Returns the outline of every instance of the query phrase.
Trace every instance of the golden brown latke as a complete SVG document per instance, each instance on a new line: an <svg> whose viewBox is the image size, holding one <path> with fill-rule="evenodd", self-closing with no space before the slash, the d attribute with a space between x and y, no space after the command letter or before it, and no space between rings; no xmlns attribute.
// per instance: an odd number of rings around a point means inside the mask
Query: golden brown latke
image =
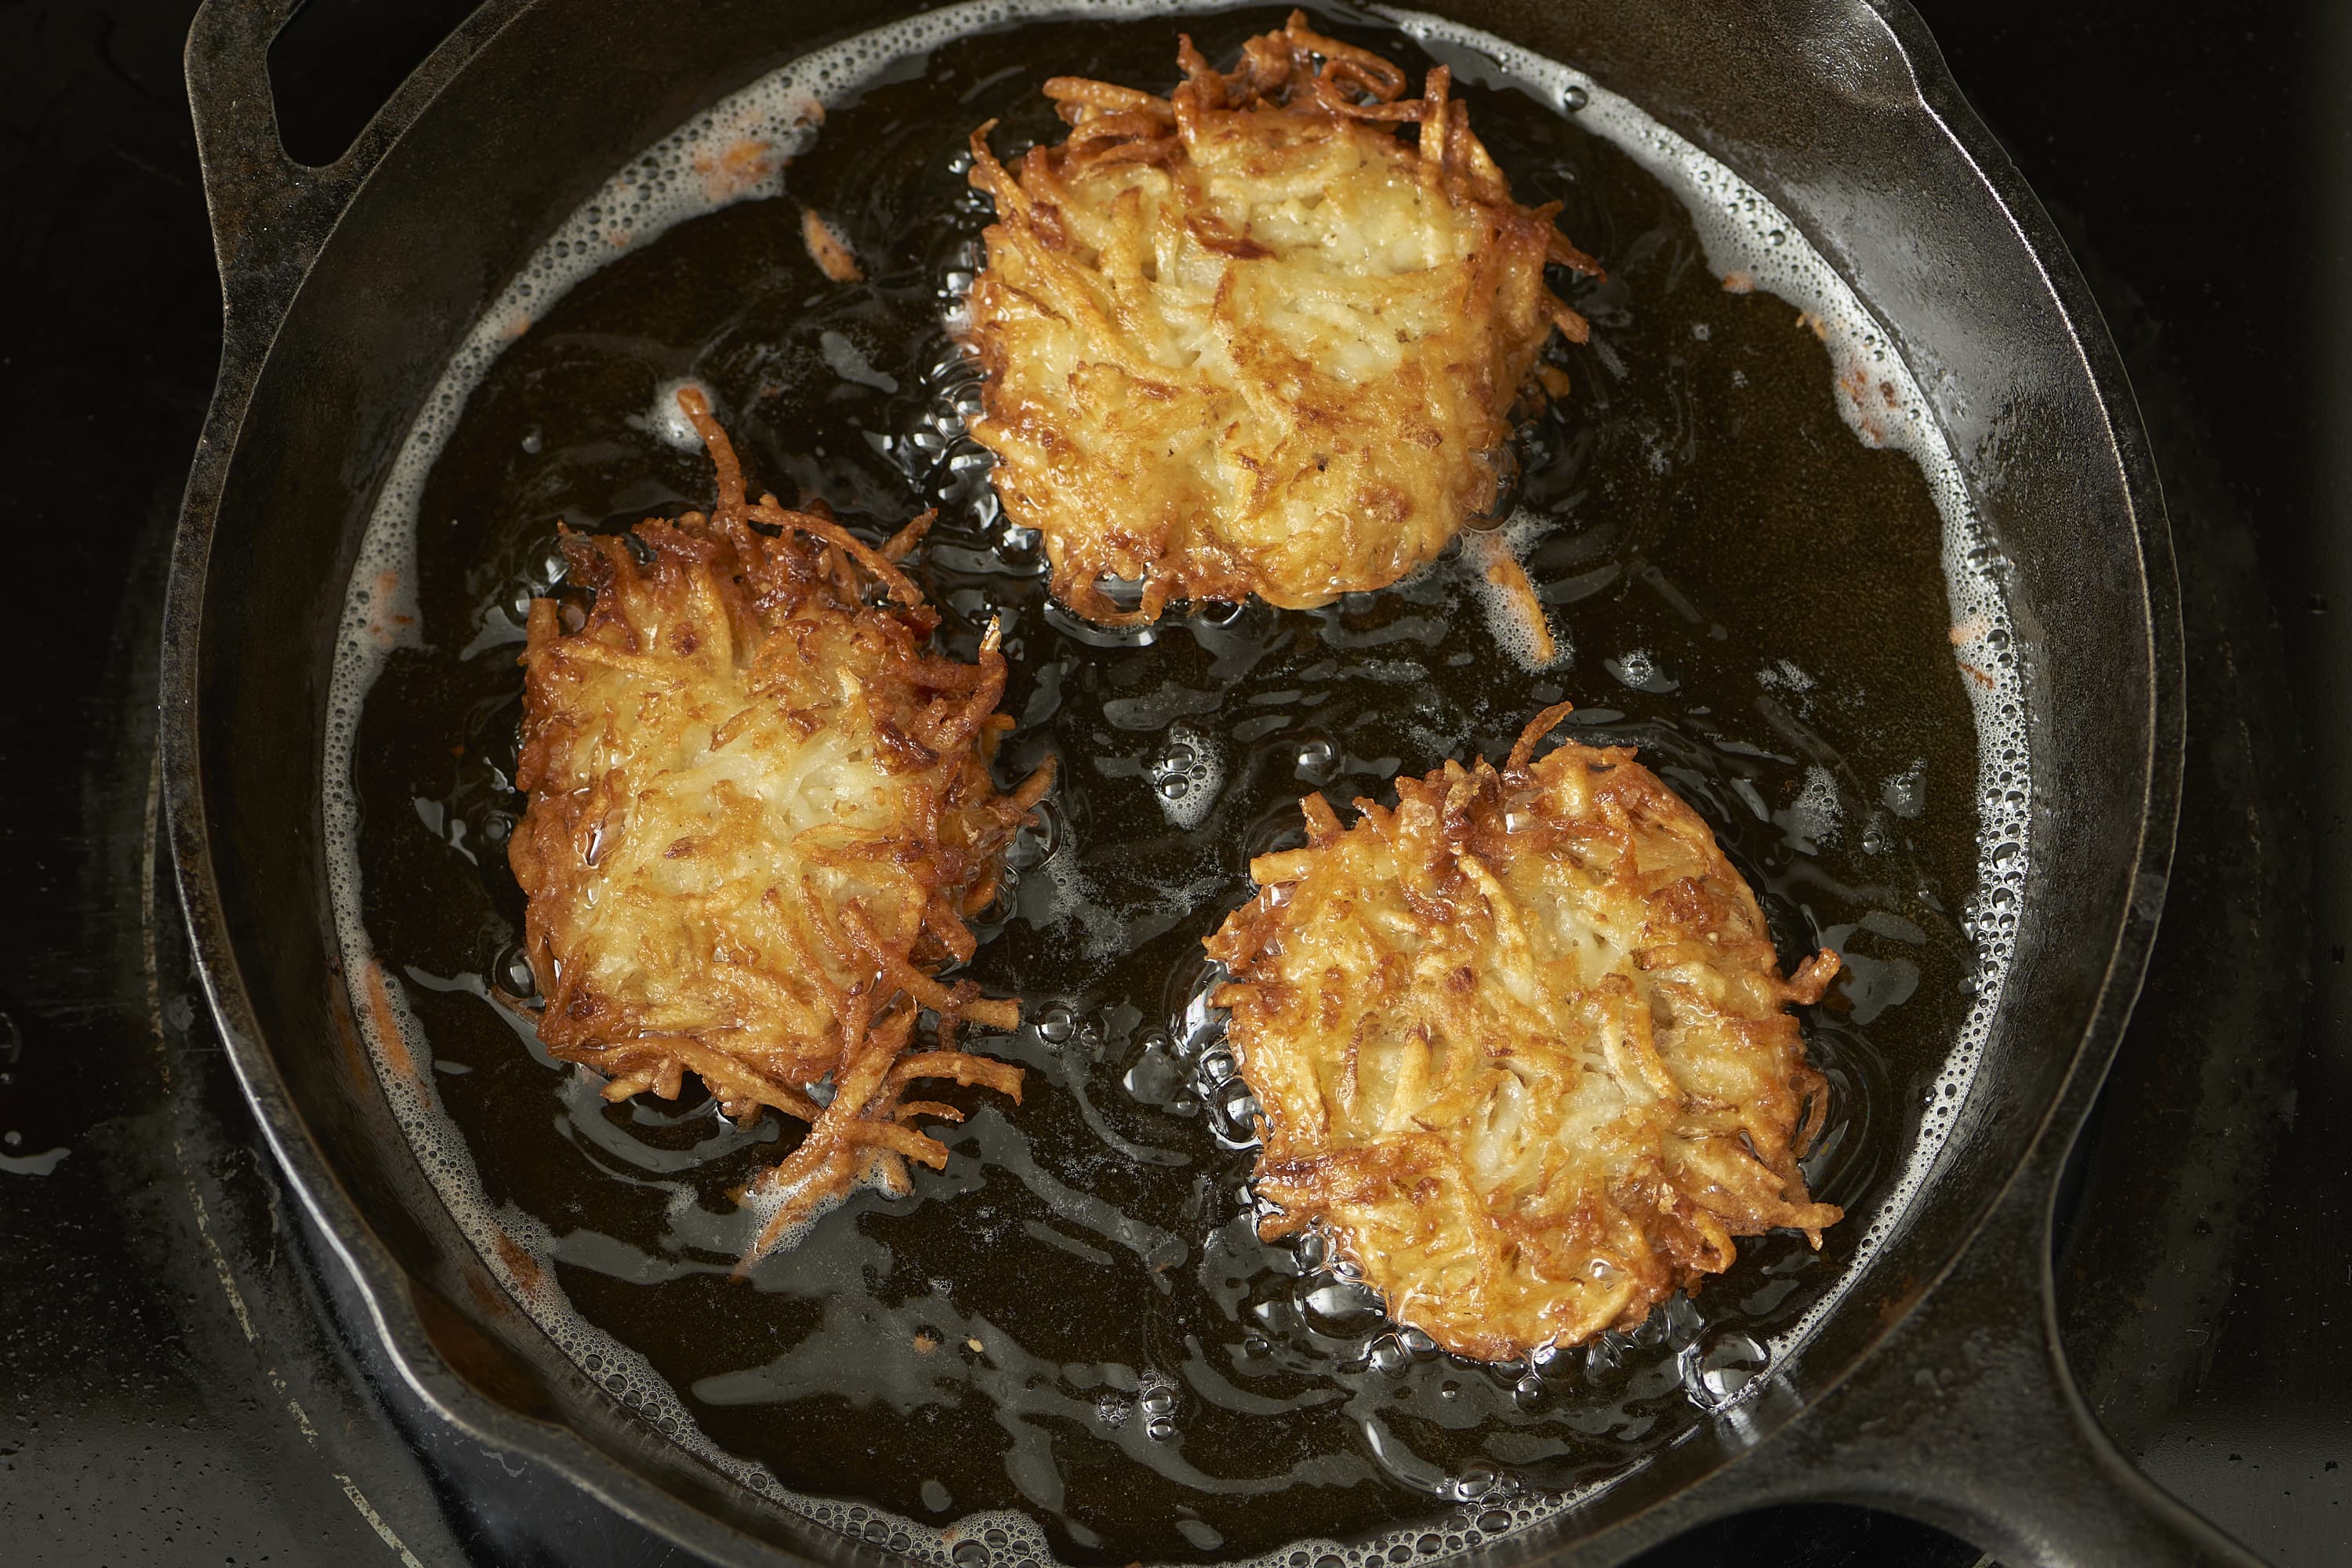
<svg viewBox="0 0 2352 1568"><path fill-rule="evenodd" d="M1360 821L1345 831L1319 795L1306 798L1310 846L1252 862L1260 890L1207 944L1234 977L1214 998L1230 1011L1229 1039L1265 1119L1255 1190L1280 1209L1260 1224L1269 1237L1320 1225L1384 1294L1389 1312L1458 1354L1496 1361L1639 1322L1661 1298L1731 1265L1736 1237L1790 1226L1818 1237L1843 1211L1811 1200L1796 1159L1818 1129L1821 1080L1786 1005L1816 1002L1839 965L1826 949L1784 982L1758 904L1702 820L1626 749L1563 744L1531 764L1532 748L1569 710L1565 703L1536 717L1499 773L1483 761L1400 782L1394 810L1359 800Z"/></svg>
<svg viewBox="0 0 2352 1568"><path fill-rule="evenodd" d="M1061 143L1032 149L1010 173L975 132L971 181L995 199L986 266L971 288L970 332L988 374L974 435L999 458L993 479L1011 517L1044 534L1057 598L1098 623L1148 622L1172 598L1235 601L1254 593L1282 607L1309 607L1391 584L1437 555L1466 522L1496 503L1507 413L1554 326L1580 342L1587 325L1545 287L1546 259L1601 275L1552 226L1556 208L1517 205L1439 67L1410 100L1402 69L1368 51L1312 33L1297 13L1285 29L1249 41L1234 73L1213 71L1185 38L1178 54L1187 79L1166 99L1111 83L1056 77L1045 89L1073 129ZM1125 609L1100 584L1105 576L1140 584L1140 604Z"/></svg>
<svg viewBox="0 0 2352 1568"><path fill-rule="evenodd" d="M1020 1097L1019 1068L951 1048L960 1021L1011 1028L1018 1004L982 999L971 982L942 987L930 972L974 948L965 919L994 896L999 850L1051 782L1045 768L1009 796L994 790L987 764L1007 720L994 712L1006 675L992 626L975 666L923 652L938 617L893 562L928 518L877 552L824 513L747 502L740 466L701 395L688 388L678 400L705 439L718 470L719 503L712 513L640 522L630 536L564 536L570 582L594 594L583 621L567 632L557 600L535 599L529 615L523 747L515 782L531 797L509 856L528 900L525 945L545 1003L537 1028L550 1052L607 1075L606 1098L678 1094L684 1073L698 1073L728 1114L747 1121L765 1107L812 1123L804 1142L759 1185L782 1200L752 1255L862 1181L903 1192L908 1158L940 1166L946 1147L908 1123L918 1115L960 1119L953 1107L901 1098L913 1079L951 1078ZM940 1048L906 1054L919 1007L936 1011ZM822 1108L809 1089L830 1075L835 1092Z"/></svg>

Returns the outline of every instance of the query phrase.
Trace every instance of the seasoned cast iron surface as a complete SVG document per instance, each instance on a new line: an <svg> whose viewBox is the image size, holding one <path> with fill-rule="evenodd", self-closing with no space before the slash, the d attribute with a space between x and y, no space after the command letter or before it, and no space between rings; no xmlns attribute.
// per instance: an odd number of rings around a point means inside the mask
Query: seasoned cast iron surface
<svg viewBox="0 0 2352 1568"><path fill-rule="evenodd" d="M1592 346L1558 349L1575 390L1522 441L1519 504L1545 519L1528 563L1572 658L1528 674L1502 651L1458 556L1408 584L1313 612L1213 607L1140 636L1097 633L1047 604L1035 542L1003 521L952 413L976 388L941 320L988 213L962 179L967 132L996 115L1001 153L1056 132L1037 84L1055 71L1168 85L1176 28L1157 22L1025 29L967 41L845 106L785 175L786 196L722 208L604 268L539 317L481 384L425 490L418 545L423 648L397 652L366 704L356 756L368 929L427 1031L436 1098L464 1130L488 1195L553 1232L556 1278L583 1315L652 1361L713 1439L799 1487L944 1523L977 1508L1013 1507L1046 1518L1059 1550L1082 1562L1231 1554L1470 1507L1451 1527L1505 1524L1514 1488L1570 1486L1620 1470L1736 1389L1843 1266L1923 1120L1923 1097L1967 1006L1971 959L1959 921L1976 878L1976 731L1949 633L1939 519L1911 458L1863 445L1837 416L1828 354L1786 301L1723 288L1677 205L1616 150L1518 93L1468 92L1474 120L1524 201L1564 200L1563 228L1612 270L1570 297L1596 323ZM730 1195L798 1136L798 1125L732 1129L702 1095L608 1107L589 1075L548 1060L488 990L517 985L520 899L507 868L522 606L551 585L555 525L607 530L710 502L709 466L649 428L658 386L687 374L709 383L760 484L824 495L875 539L928 503L942 509L917 569L966 656L992 613L1007 624L1006 779L1053 754L1063 771L1045 824L1024 837L971 976L1024 999L1028 1025L990 1048L1033 1069L1019 1110L970 1093L949 1166L900 1203L861 1194L740 1285L729 1273L750 1234ZM1626 1334L1529 1369L1413 1354L1329 1260L1256 1241L1244 1199L1253 1109L1205 1010L1200 941L1246 892L1249 857L1300 839L1297 798L1311 787L1344 802L1475 750L1496 757L1536 709L1567 696L1582 738L1627 741L1705 814L1764 898L1786 959L1834 944L1851 971L1807 1023L1834 1100L1811 1172L1819 1194L1863 1211L1816 1255L1793 1235L1758 1238L1731 1274ZM866 282L828 282L803 247L801 205L831 217L864 263ZM1281 18L1267 11L1190 23L1213 58ZM1418 74L1427 62L1397 35L1364 34Z"/></svg>

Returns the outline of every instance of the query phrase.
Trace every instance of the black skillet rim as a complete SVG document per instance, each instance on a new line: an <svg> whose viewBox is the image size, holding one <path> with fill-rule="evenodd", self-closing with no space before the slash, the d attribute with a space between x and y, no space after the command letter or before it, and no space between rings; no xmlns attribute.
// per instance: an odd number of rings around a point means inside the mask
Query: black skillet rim
<svg viewBox="0 0 2352 1568"><path fill-rule="evenodd" d="M482 1393L452 1365L425 1326L410 1276L377 1239L301 1120L255 1022L213 879L199 757L198 647L213 524L249 400L282 313L307 271L308 258L261 276L226 232L255 216L225 200L207 145L208 187L221 239L229 329L218 391L193 469L174 553L164 623L162 719L166 796L184 906L207 994L236 1071L278 1162L360 1288L376 1331L417 1392L453 1423L488 1442L531 1454L637 1521L722 1563L773 1562L789 1552L749 1536L647 1479L572 1430L523 1416ZM2138 534L2153 689L2146 741L2147 780L2131 900L2119 915L2110 958L2064 1081L2050 1097L2040 1132L2002 1186L2005 1192L2039 1179L2051 1144L2062 1155L2113 1054L2145 967L2170 853L2183 737L2178 590L2158 484L2122 367L2095 306L2039 204L1952 82L1924 25L1902 0L1864 0L1909 64L1916 97L1901 111L1924 113L1963 154L2034 259L2102 404L2112 452ZM388 102L350 153L296 194L297 199L254 226L259 240L312 253L330 237L343 205L397 137L492 37L540 0L493 0L451 36ZM190 37L191 81L225 40L226 0L210 0ZM240 25L265 47L291 8L274 0ZM1515 1557L1569 1544L1547 1529L1489 1550ZM1874 1342L1810 1394L1815 1404L1877 1352ZM842 1541L826 1557L888 1561L871 1548ZM1654 1500L1645 1512L1669 1510L1690 1491L1680 1486ZM1966 1249L1974 1230L1953 1246L1946 1268ZM265 101L260 122L275 135Z"/></svg>

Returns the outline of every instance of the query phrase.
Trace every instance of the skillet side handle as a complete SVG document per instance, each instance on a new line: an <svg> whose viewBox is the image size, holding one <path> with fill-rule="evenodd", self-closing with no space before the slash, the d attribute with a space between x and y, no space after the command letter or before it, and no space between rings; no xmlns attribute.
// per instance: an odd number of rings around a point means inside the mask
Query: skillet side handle
<svg viewBox="0 0 2352 1568"><path fill-rule="evenodd" d="M1848 1380L1823 1402L1840 1406L1828 1421L1811 1424L1802 1465L1828 1494L1923 1519L1982 1546L2006 1568L2263 1568L2261 1560L2147 1479L2117 1450L2083 1399L2060 1348L2052 1279L2049 1184L2016 1181L1954 1268L1895 1331L1874 1360L1883 1368L1914 1368L1911 1375Z"/></svg>

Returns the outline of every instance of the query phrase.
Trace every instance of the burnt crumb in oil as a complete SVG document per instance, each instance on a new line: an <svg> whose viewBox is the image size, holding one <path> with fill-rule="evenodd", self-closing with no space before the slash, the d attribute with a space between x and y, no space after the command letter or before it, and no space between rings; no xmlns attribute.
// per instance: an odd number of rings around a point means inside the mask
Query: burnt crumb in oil
<svg viewBox="0 0 2352 1568"><path fill-rule="evenodd" d="M1256 1111L1208 1006L1201 941L1248 891L1247 860L1299 840L1298 795L1388 798L1397 776L1504 748L1535 710L1567 697L1580 740L1627 742L1705 816L1761 898L1785 960L1831 942L1852 972L1805 1023L1831 1100L1808 1173L1817 1195L1867 1214L1920 1125L1923 1096L1965 1009L1971 955L1956 921L1975 879L1976 730L1948 643L1938 514L1911 460L1859 444L1837 416L1826 353L1783 300L1720 288L1676 201L1610 144L1517 93L1460 89L1522 202L1562 201L1562 227L1611 269L1606 284L1554 280L1595 325L1593 344L1549 350L1572 390L1518 439L1514 504L1546 520L1527 558L1566 658L1527 672L1495 642L1457 557L1396 588L1307 613L1216 605L1140 632L1101 632L1048 603L1039 541L1003 517L961 421L978 405L977 373L943 324L979 262L988 205L965 183L964 137L992 116L1001 153L1059 132L1037 84L1060 71L1165 87L1176 29L1158 21L1013 29L940 48L922 72L837 106L776 197L720 209L610 265L543 313L478 388L426 488L417 549L424 647L397 651L368 700L356 753L368 928L429 1035L436 1096L465 1131L491 1205L514 1205L554 1237L549 1267L581 1315L649 1357L709 1436L799 1490L855 1500L934 1524L999 1507L1035 1516L1071 1563L1225 1557L1429 1519L1442 1540L1508 1522L1516 1497L1616 1474L1738 1394L1857 1245L1862 1223L1744 1244L1737 1268L1629 1331L1520 1364L1465 1364L1383 1318L1377 1300L1322 1243L1260 1244L1247 1192ZM550 1059L492 989L527 997L520 893L508 869L524 606L562 585L554 525L603 531L710 503L709 465L646 426L656 388L689 374L709 385L758 484L825 498L868 540L930 504L942 511L914 567L963 656L998 614L1012 668L1004 778L1055 755L1064 782L1013 847L967 976L1024 1003L1018 1033L979 1044L1031 1069L1020 1108L962 1090L949 1165L898 1202L862 1194L740 1285L728 1276L752 1226L730 1195L799 1136L773 1120L736 1130L702 1094L607 1105L591 1079ZM858 255L863 280L834 282L807 256L802 206L817 209ZM1212 58L1282 19L1265 11L1185 20ZM1419 72L1426 62L1403 37L1340 28Z"/></svg>

